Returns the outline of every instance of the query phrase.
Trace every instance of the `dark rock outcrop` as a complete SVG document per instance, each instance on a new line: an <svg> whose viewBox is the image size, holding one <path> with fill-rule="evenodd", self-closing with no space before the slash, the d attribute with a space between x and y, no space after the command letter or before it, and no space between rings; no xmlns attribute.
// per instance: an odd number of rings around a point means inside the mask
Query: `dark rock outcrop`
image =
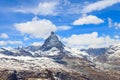
<svg viewBox="0 0 120 80"><path fill-rule="evenodd" d="M13 71L13 73L8 76L7 80L18 80L18 78L16 72L17 74L17 71Z"/></svg>
<svg viewBox="0 0 120 80"><path fill-rule="evenodd" d="M51 48L55 47L61 51L64 49L64 44L60 41L59 40L55 33L53 32L51 32L51 34L45 41L41 48L42 51L46 51L51 49Z"/></svg>

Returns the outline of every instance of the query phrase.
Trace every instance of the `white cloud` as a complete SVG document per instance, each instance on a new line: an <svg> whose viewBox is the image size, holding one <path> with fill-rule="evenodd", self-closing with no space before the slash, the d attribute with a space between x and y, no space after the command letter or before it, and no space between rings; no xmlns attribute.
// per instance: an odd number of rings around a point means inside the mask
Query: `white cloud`
<svg viewBox="0 0 120 80"><path fill-rule="evenodd" d="M0 34L0 38L6 39L10 37L5 33L1 33L3 34Z"/></svg>
<svg viewBox="0 0 120 80"><path fill-rule="evenodd" d="M44 43L42 42L33 42L32 45L35 46L40 46Z"/></svg>
<svg viewBox="0 0 120 80"><path fill-rule="evenodd" d="M52 31L56 31L57 29L55 25L50 21L45 19L39 19L38 21L38 18L34 18L32 19L34 20L23 23L18 23L14 25L16 29L22 33L23 34L28 34L32 36L30 37L41 38L47 38Z"/></svg>
<svg viewBox="0 0 120 80"><path fill-rule="evenodd" d="M112 20L111 18L108 18L108 26L110 29L113 25Z"/></svg>
<svg viewBox="0 0 120 80"><path fill-rule="evenodd" d="M105 22L103 20L93 15L87 15L89 16L84 16L80 18L79 19L74 21L73 24L74 25L78 25L91 24L99 24Z"/></svg>
<svg viewBox="0 0 120 80"><path fill-rule="evenodd" d="M10 44L10 45L23 44L22 41L12 41L8 40L10 41L0 41L0 46L5 46Z"/></svg>
<svg viewBox="0 0 120 80"><path fill-rule="evenodd" d="M57 29L58 31L65 30L69 30L73 28L69 26L58 26Z"/></svg>
<svg viewBox="0 0 120 80"><path fill-rule="evenodd" d="M114 25L116 29L120 28L120 23L116 22L115 21Z"/></svg>
<svg viewBox="0 0 120 80"><path fill-rule="evenodd" d="M57 14L56 11L56 6L58 5L58 1L53 1L55 2L40 2L37 6L31 7L23 7L18 9L14 9L15 12L28 13L32 13L36 15L56 15Z"/></svg>
<svg viewBox="0 0 120 80"><path fill-rule="evenodd" d="M36 17L33 17L32 21L30 21L23 23L18 23L14 24L15 28L19 31L24 35L25 34L29 34L30 36L30 38L43 38L43 39L47 38L52 31L54 32L57 31L68 30L72 28L73 27L67 26L58 26L58 27L49 20L45 19L39 19L39 18L35 16ZM24 37L24 40L28 40L29 38L28 37Z"/></svg>
<svg viewBox="0 0 120 80"><path fill-rule="evenodd" d="M94 11L102 10L103 9L113 5L119 2L120 2L120 0L101 0L90 4L90 2L88 1L84 1L80 3L75 3L68 0L41 0L37 3L39 4L34 5L32 4L29 6L25 5L27 6L20 5L19 8L17 5L17 8L12 8L12 10L10 9L6 10L8 11L8 10L16 12L25 13L25 14L27 13L31 13L35 15L45 15L43 16L49 15L51 16L61 14L67 14L65 15L71 14L75 14L88 13ZM78 2L80 2L79 0Z"/></svg>
<svg viewBox="0 0 120 80"><path fill-rule="evenodd" d="M24 41L26 41L30 39L28 37L24 37Z"/></svg>
<svg viewBox="0 0 120 80"><path fill-rule="evenodd" d="M14 44L12 45L17 44L22 44L22 41L7 41L8 44Z"/></svg>
<svg viewBox="0 0 120 80"><path fill-rule="evenodd" d="M69 0L63 0L64 4L65 5L66 5L70 4Z"/></svg>
<svg viewBox="0 0 120 80"><path fill-rule="evenodd" d="M98 1L94 3L92 3L88 5L83 8L82 13L89 13L95 11L99 11L106 8L111 6L120 2L120 0L102 0Z"/></svg>
<svg viewBox="0 0 120 80"><path fill-rule="evenodd" d="M120 27L120 22L113 22L111 18L108 18L108 26L109 28L114 27L116 28L114 29L119 29Z"/></svg>
<svg viewBox="0 0 120 80"><path fill-rule="evenodd" d="M41 2L41 0L37 3L39 4L29 6L25 6L21 5L18 7L17 5L17 8L7 9L10 10L14 12L18 12L26 14L27 13L31 13L35 15L42 15L46 16L47 15L54 16L60 14L60 15L63 14L67 15L70 14L80 14L81 13L81 9L82 9L84 4L86 4L84 2L80 4L81 3L71 3L71 1L67 0L42 0Z"/></svg>
<svg viewBox="0 0 120 80"><path fill-rule="evenodd" d="M114 37L115 39L119 39L120 37L119 35L115 35Z"/></svg>
<svg viewBox="0 0 120 80"><path fill-rule="evenodd" d="M0 41L0 46L3 46L8 44L4 41Z"/></svg>
<svg viewBox="0 0 120 80"><path fill-rule="evenodd" d="M115 40L110 38L109 36L103 36L99 37L97 32L94 32L90 34L83 34L77 35L73 35L67 38L63 38L63 40L68 46L75 47L84 47L88 48L91 47L96 48L103 47L107 47L115 42Z"/></svg>

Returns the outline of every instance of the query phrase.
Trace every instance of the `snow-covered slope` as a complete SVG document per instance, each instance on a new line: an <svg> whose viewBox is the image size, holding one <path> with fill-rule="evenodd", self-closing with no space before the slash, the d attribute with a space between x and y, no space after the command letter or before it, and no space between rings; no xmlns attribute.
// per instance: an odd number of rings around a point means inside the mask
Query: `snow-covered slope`
<svg viewBox="0 0 120 80"><path fill-rule="evenodd" d="M83 75L91 77L90 79L92 79L91 75L92 73L95 79L97 77L95 76L96 72L98 77L101 77L102 72L101 74L100 70L100 69L102 69L103 73L105 68L113 69L114 70L117 68L118 69L120 70L120 46L119 44L117 45L110 46L109 48L93 49L85 50L81 51L80 49L72 48L70 48L64 45L58 38L54 32L52 32L50 36L47 38L42 46L33 46L13 48L0 48L0 64L2 64L0 67L0 69L4 69L17 70L17 71L22 70L31 70L38 71L48 69L55 71L53 70L72 72L74 71L78 73L82 73ZM99 54L100 51L101 53L101 55L97 55ZM91 55L92 52L94 55L95 56ZM101 62L100 60L104 61L105 62ZM94 80L99 80L97 79L96 79ZM105 80L103 79L102 79L100 80ZM100 73L100 76L99 75L99 73ZM108 80L107 78L106 80Z"/></svg>
<svg viewBox="0 0 120 80"><path fill-rule="evenodd" d="M65 50L69 52L70 53L67 53L68 56L75 57L83 58L86 57L90 57L90 55L88 55L88 53L80 51L79 49L75 48L64 47Z"/></svg>
<svg viewBox="0 0 120 80"><path fill-rule="evenodd" d="M120 43L118 44L117 44L110 46L110 47L107 52L107 55L109 60L113 60L120 59Z"/></svg>
<svg viewBox="0 0 120 80"><path fill-rule="evenodd" d="M118 43L113 45L112 44L109 48L108 46L107 50L104 52L105 53L98 56L94 57L93 61L96 65L98 67L105 69L119 70L120 70L120 66L119 68L120 64L120 44Z"/></svg>
<svg viewBox="0 0 120 80"><path fill-rule="evenodd" d="M69 48L64 45L58 38L54 32L52 32L50 36L47 38L42 46L30 46L26 47L10 48L1 48L0 51L0 64L4 64L0 66L0 68L4 69L5 67L5 69L26 70L39 70L47 68L47 69L49 68L56 69L69 70L65 68L64 69L65 65L69 62L63 60L66 59L63 57L67 57L67 59L71 58L75 59L73 58L85 58L89 56L88 54L84 52L80 52L79 50L73 48Z"/></svg>
<svg viewBox="0 0 120 80"><path fill-rule="evenodd" d="M36 58L30 57L26 56L28 57L22 56L15 57L13 56L9 56L1 54L0 55L0 64L2 64L0 67L0 69L4 69L19 70L39 70L52 68L57 69L63 69L65 68L61 65L55 62L53 59L45 57Z"/></svg>
<svg viewBox="0 0 120 80"><path fill-rule="evenodd" d="M120 44L119 43L118 44L111 45L109 48L107 48L106 52L103 54L99 56L97 56L104 60L103 60L107 62L113 62L113 61L120 59ZM106 60L103 59L103 58L106 58ZM101 57L102 57L102 58Z"/></svg>

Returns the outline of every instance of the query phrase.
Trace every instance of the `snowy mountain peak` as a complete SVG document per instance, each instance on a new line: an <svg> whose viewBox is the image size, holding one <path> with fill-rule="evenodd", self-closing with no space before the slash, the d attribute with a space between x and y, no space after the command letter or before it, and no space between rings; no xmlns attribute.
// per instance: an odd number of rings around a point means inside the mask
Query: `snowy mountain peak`
<svg viewBox="0 0 120 80"><path fill-rule="evenodd" d="M38 57L48 57L56 59L61 59L66 56L73 57L79 57L81 58L86 57L90 57L84 52L82 52L78 50L66 47L59 39L55 33L53 32L51 32L50 36L47 38L42 46L31 46L25 47L19 48L21 47L15 48L10 49L12 48L0 48L0 54L2 54L12 56L23 56Z"/></svg>
<svg viewBox="0 0 120 80"><path fill-rule="evenodd" d="M54 32L51 32L51 34L45 41L41 48L42 51L46 51L51 49L51 48L55 47L61 51L64 49L64 44L60 41L59 40L57 36Z"/></svg>

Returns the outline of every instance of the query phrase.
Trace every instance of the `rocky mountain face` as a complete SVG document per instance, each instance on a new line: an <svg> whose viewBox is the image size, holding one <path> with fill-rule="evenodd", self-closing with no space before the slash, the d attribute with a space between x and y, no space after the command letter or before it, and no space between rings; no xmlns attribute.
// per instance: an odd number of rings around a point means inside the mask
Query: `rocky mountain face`
<svg viewBox="0 0 120 80"><path fill-rule="evenodd" d="M42 56L47 57L61 58L65 56L76 56L74 55L81 57L85 56L86 54L84 56L84 52L83 54L82 52L73 50L67 47L58 39L57 35L53 32L51 32L50 36L47 38L42 46L31 46L25 47L19 48L21 47L15 48L9 48L11 49L7 48L1 48L0 51L1 54L12 56L24 56L39 57L44 57Z"/></svg>
<svg viewBox="0 0 120 80"><path fill-rule="evenodd" d="M58 39L57 35L53 32L51 32L50 36L47 38L42 46L29 46L24 48L30 51L34 51L33 52L40 50L43 51L47 51L53 48L54 47L61 51L62 52L64 48L64 44Z"/></svg>
<svg viewBox="0 0 120 80"><path fill-rule="evenodd" d="M82 49L79 51L83 51L89 54L90 55L94 56L98 56L106 53L108 49L109 48L90 48L88 49Z"/></svg>
<svg viewBox="0 0 120 80"><path fill-rule="evenodd" d="M53 32L51 32L51 35L46 39L44 43L41 47L41 50L44 51L50 50L50 49L54 47L58 49L62 52L64 48L64 44L60 41L59 40L55 33Z"/></svg>
<svg viewBox="0 0 120 80"><path fill-rule="evenodd" d="M18 71L8 70L0 71L0 75L2 80L89 80L86 76L82 75L79 74L74 72L72 73L68 73L64 71L60 71L62 72L58 71L54 72L50 70L46 69L44 70L40 71L42 72L27 71Z"/></svg>
<svg viewBox="0 0 120 80"><path fill-rule="evenodd" d="M31 46L19 48L1 48L0 51L0 64L2 64L0 67L0 80L38 80L38 79L42 80L46 79L44 80L120 80L120 67L118 67L120 62L120 53L119 55L120 49L120 45L117 45L111 46L108 48L97 48L83 49L79 50L71 48L66 47L58 38L56 34L53 32L51 32L50 36L47 38L42 46Z"/></svg>
<svg viewBox="0 0 120 80"><path fill-rule="evenodd" d="M81 49L81 51L83 51L87 53L92 56L92 62L96 63L95 64L103 69L109 69L116 70L120 70L120 66L119 68L120 64L120 44L115 44L113 45L112 45L106 48L93 48L85 49Z"/></svg>

